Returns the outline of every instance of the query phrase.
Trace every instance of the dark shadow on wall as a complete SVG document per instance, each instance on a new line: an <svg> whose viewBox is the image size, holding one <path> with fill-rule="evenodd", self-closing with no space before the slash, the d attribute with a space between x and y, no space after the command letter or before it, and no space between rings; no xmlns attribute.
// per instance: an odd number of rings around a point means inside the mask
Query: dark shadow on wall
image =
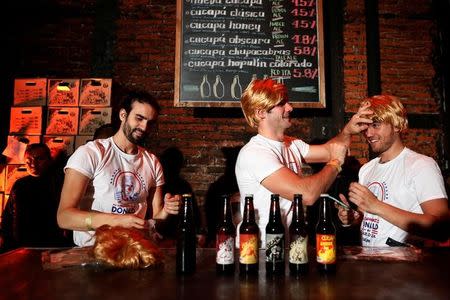
<svg viewBox="0 0 450 300"><path fill-rule="evenodd" d="M222 217L219 213L222 204L221 197L223 195L230 195L233 215L236 215L239 211L239 190L235 174L235 165L241 146L237 147L224 147L221 149L225 159L225 169L224 174L211 184L208 190L205 201L205 209L207 229L208 232L207 237L207 245L213 246L213 242L215 241L215 235L217 223Z"/></svg>
<svg viewBox="0 0 450 300"><path fill-rule="evenodd" d="M173 195L177 194L182 195L187 193L192 194L194 215L195 225L198 234L200 232L202 225L201 219L202 217L196 198L190 183L181 176L181 171L184 166L185 160L181 151L175 147L168 148L161 154L160 159L163 169L165 181L163 188L163 194L170 193ZM168 238L175 238L178 221L179 220L178 216L171 216L164 224L164 228L161 228L163 235Z"/></svg>

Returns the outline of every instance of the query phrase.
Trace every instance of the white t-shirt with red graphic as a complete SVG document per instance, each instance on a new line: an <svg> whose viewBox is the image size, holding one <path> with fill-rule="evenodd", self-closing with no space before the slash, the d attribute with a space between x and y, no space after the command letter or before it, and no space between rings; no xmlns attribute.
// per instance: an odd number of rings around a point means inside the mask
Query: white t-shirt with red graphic
<svg viewBox="0 0 450 300"><path fill-rule="evenodd" d="M79 147L69 159L64 169L71 168L81 173L92 180L94 190L93 201L91 209L95 211L117 214L134 214L144 219L147 211L147 199L150 189L164 184L164 179L162 167L157 157L143 148L139 146L137 154L127 154L120 150L114 142L112 137L105 139L100 139L89 142L85 145ZM94 231L89 232L85 231L74 231L74 241L77 246L85 246L92 245L95 241L93 237Z"/></svg>
<svg viewBox="0 0 450 300"><path fill-rule="evenodd" d="M309 150L309 145L301 140L289 137L285 137L284 142L275 141L264 137L258 134L250 139L250 141L241 149L237 159L235 171L240 193L240 203L241 213L243 213L245 200L245 196L249 194L253 194L255 213L255 218L260 230L261 243L261 247L265 249L265 228L268 222L271 197L272 192L265 188L261 183L264 179L282 167L286 166L301 177L302 157L306 156ZM282 220L286 229L289 225L292 217L290 211L291 205L291 201L284 198L280 197L280 205ZM237 237L237 246L239 241ZM237 230L239 231L239 225Z"/></svg>
<svg viewBox="0 0 450 300"><path fill-rule="evenodd" d="M447 198L444 183L441 172L437 164L432 158L415 152L405 147L402 152L394 159L385 163L379 163L379 157L370 161L361 168L359 174L359 182L367 187L379 200L403 210L415 213L423 213L420 204L432 199L443 198ZM415 243L418 239L417 237L410 235L405 231L380 217L369 213L365 213L361 225L361 237L363 246L373 246L378 247L387 246L386 241L390 238L397 242L406 243Z"/></svg>

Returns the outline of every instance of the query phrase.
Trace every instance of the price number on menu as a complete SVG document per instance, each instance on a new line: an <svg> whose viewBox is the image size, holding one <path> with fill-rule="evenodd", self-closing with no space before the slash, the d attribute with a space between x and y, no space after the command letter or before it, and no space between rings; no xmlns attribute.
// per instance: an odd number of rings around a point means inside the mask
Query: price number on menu
<svg viewBox="0 0 450 300"><path fill-rule="evenodd" d="M293 43L297 45L297 44L310 45L316 44L317 38L317 36L315 35L309 36L311 35L300 35L296 34L291 38L293 41Z"/></svg>
<svg viewBox="0 0 450 300"><path fill-rule="evenodd" d="M316 3L315 4L315 0L292 0L293 5L297 7L315 7Z"/></svg>
<svg viewBox="0 0 450 300"><path fill-rule="evenodd" d="M317 52L317 47L313 47L307 46L300 47L296 46L297 47L294 47L293 53L296 55L313 56L315 56Z"/></svg>
<svg viewBox="0 0 450 300"><path fill-rule="evenodd" d="M310 9L302 8L295 8L291 11L291 15L298 17L314 17L316 16L316 12L315 8Z"/></svg>
<svg viewBox="0 0 450 300"><path fill-rule="evenodd" d="M317 78L318 74L318 69L316 68L295 68L297 69L293 69L293 77L296 78L302 78L313 79Z"/></svg>
<svg viewBox="0 0 450 300"><path fill-rule="evenodd" d="M293 27L297 29L299 28L308 29L312 29L316 28L316 21L314 20L294 20L292 23Z"/></svg>

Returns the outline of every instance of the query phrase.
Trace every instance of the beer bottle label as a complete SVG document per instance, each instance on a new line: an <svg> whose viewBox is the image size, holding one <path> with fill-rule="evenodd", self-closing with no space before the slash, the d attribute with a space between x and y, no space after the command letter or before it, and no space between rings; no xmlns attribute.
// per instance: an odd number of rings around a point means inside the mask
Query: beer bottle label
<svg viewBox="0 0 450 300"><path fill-rule="evenodd" d="M234 264L234 249L235 241L234 237L229 235L223 234L219 234L217 235L216 244L216 263L224 265L229 264Z"/></svg>
<svg viewBox="0 0 450 300"><path fill-rule="evenodd" d="M254 264L258 263L258 241L257 234L240 234L240 254L239 259L240 263L245 264Z"/></svg>
<svg viewBox="0 0 450 300"><path fill-rule="evenodd" d="M300 235L292 235L291 238L289 249L289 263L296 264L304 264L308 263L308 251L307 253L308 237L306 236L304 237Z"/></svg>
<svg viewBox="0 0 450 300"><path fill-rule="evenodd" d="M284 260L284 234L266 234L266 262L283 262Z"/></svg>
<svg viewBox="0 0 450 300"><path fill-rule="evenodd" d="M316 237L317 262L324 264L332 264L336 262L336 239L335 235L325 234L317 234Z"/></svg>

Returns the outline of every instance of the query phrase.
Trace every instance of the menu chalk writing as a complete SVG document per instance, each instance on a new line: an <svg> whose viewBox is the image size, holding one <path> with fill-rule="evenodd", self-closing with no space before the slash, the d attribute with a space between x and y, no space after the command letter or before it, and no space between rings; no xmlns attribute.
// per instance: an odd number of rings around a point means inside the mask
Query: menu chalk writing
<svg viewBox="0 0 450 300"><path fill-rule="evenodd" d="M226 107L239 106L240 97L247 86L253 79L271 78L286 85L290 102L296 107L325 108L324 64L323 59L322 0L177 0L177 19L175 83L175 105L205 107L211 106Z"/></svg>

